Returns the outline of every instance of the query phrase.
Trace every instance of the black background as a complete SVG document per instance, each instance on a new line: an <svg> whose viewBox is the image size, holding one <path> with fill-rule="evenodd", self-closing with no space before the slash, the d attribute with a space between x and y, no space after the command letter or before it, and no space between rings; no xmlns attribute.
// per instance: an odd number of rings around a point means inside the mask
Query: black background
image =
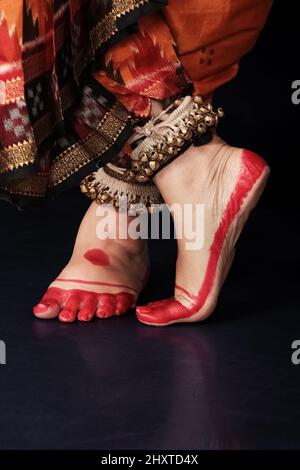
<svg viewBox="0 0 300 470"><path fill-rule="evenodd" d="M216 104L220 102L227 114L220 127L220 133L229 143L256 151L268 161L272 172L267 189L261 202L264 207L289 209L299 207L299 175L298 171L300 150L299 146L300 116L300 105L294 105L291 100L292 92L292 82L300 78L299 55L300 51L299 32L299 7L296 2L286 2L279 0L275 1L268 20L255 48L242 60L238 76L232 81L221 88L215 95Z"/></svg>

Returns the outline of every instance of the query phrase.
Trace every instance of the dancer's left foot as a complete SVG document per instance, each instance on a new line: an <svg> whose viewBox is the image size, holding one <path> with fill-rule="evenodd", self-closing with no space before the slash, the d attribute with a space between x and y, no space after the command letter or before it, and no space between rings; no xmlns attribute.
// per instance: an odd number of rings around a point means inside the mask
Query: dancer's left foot
<svg viewBox="0 0 300 470"><path fill-rule="evenodd" d="M234 255L236 242L251 211L257 203L267 181L269 169L264 160L252 152L228 146L216 136L212 142L202 147L192 147L157 174L154 180L166 203L170 206L174 204L192 204L194 210L197 204L203 204L204 212L204 243L202 248L195 251L187 250L187 244L190 240L183 238L178 241L178 256L176 268L176 278L175 293L173 298L148 304L137 308L137 316L140 321L148 325L162 326L180 322L193 322L203 320L209 316L215 308L220 290L230 268ZM175 216L174 220L175 228L178 228L178 221ZM181 231L176 230L177 235Z"/></svg>
<svg viewBox="0 0 300 470"><path fill-rule="evenodd" d="M84 218L78 232L72 256L68 264L50 286L43 297L34 308L34 315L41 319L47 319L58 318L61 322L90 321L95 317L100 318L106 318L123 314L136 305L136 300L147 280L149 269L148 253L146 240L126 238L119 236L118 226L123 234L127 234L129 224L135 218L122 216L111 206L104 208L105 219L106 223L117 229L114 238L102 237L103 233L97 234L97 227L100 220L98 212L98 205L93 201Z"/></svg>

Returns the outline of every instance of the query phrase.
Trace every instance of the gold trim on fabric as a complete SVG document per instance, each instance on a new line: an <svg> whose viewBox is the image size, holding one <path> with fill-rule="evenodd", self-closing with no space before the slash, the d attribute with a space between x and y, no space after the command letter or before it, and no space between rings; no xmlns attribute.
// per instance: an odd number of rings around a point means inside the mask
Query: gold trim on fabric
<svg viewBox="0 0 300 470"><path fill-rule="evenodd" d="M1 189L8 191L11 194L32 197L43 197L46 195L48 179L47 175L38 173L38 174L20 181L11 184L6 186L1 186Z"/></svg>
<svg viewBox="0 0 300 470"><path fill-rule="evenodd" d="M18 77L13 79L5 81L4 84L4 104L15 102L18 100L24 99L24 81L22 77Z"/></svg>
<svg viewBox="0 0 300 470"><path fill-rule="evenodd" d="M116 103L111 111L108 111L102 119L95 131L89 134L86 138L71 146L59 155L56 158L52 164L50 170L49 187L54 187L61 183L81 168L95 159L98 158L114 144L119 136L126 126L128 115L125 109L120 103Z"/></svg>
<svg viewBox="0 0 300 470"><path fill-rule="evenodd" d="M10 146L0 150L0 174L6 173L14 170L18 168L35 162L36 153L37 151L35 143L32 139L28 141L23 141L23 143L14 144Z"/></svg>
<svg viewBox="0 0 300 470"><path fill-rule="evenodd" d="M94 50L96 50L104 44L108 40L118 32L117 23L117 19L126 14L150 2L147 0L113 0L113 5L112 10L90 31L90 36Z"/></svg>

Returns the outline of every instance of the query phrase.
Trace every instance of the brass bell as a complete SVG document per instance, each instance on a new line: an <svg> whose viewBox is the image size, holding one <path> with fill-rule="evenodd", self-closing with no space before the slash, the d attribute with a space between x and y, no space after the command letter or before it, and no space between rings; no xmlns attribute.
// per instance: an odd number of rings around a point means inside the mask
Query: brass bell
<svg viewBox="0 0 300 470"><path fill-rule="evenodd" d="M207 114L209 111L207 107L205 106L201 106L200 109L201 112L205 114Z"/></svg>
<svg viewBox="0 0 300 470"><path fill-rule="evenodd" d="M85 183L82 183L80 186L81 192L84 193L84 194L88 192L88 189Z"/></svg>
<svg viewBox="0 0 300 470"><path fill-rule="evenodd" d="M188 121L188 125L192 127L195 127L196 125L196 120L191 117L189 117Z"/></svg>
<svg viewBox="0 0 300 470"><path fill-rule="evenodd" d="M204 117L203 113L197 113L195 117L195 120L198 122L202 121Z"/></svg>
<svg viewBox="0 0 300 470"><path fill-rule="evenodd" d="M153 171L154 171L159 168L160 165L158 165L160 164L154 161L150 161L149 164L149 168Z"/></svg>
<svg viewBox="0 0 300 470"><path fill-rule="evenodd" d="M218 117L222 118L224 116L224 112L222 108L218 108L217 111Z"/></svg>
<svg viewBox="0 0 300 470"><path fill-rule="evenodd" d="M183 146L184 142L184 140L178 137L175 142L177 144L175 145L179 147Z"/></svg>
<svg viewBox="0 0 300 470"><path fill-rule="evenodd" d="M169 147L168 150L168 154L170 155L174 155L175 151L175 148L173 147Z"/></svg>
<svg viewBox="0 0 300 470"><path fill-rule="evenodd" d="M135 175L133 171L128 171L127 173L127 177L130 181L131 180L135 177Z"/></svg>
<svg viewBox="0 0 300 470"><path fill-rule="evenodd" d="M201 105L203 103L203 99L202 97L198 95L199 96L195 96L194 98L194 102Z"/></svg>
<svg viewBox="0 0 300 470"><path fill-rule="evenodd" d="M133 169L138 171L140 168L140 164L136 162L135 161L132 165L132 167Z"/></svg>
<svg viewBox="0 0 300 470"><path fill-rule="evenodd" d="M150 159L153 160L157 160L158 158L158 152L157 152L153 150L150 154Z"/></svg>
<svg viewBox="0 0 300 470"><path fill-rule="evenodd" d="M204 123L200 123L198 126L197 131L198 129L198 133L202 134L202 135L206 133L207 132L207 128L205 124Z"/></svg>
<svg viewBox="0 0 300 470"><path fill-rule="evenodd" d="M213 126L214 126L215 122L215 120L213 116L209 115L208 114L205 118L205 124L210 127Z"/></svg>
<svg viewBox="0 0 300 470"><path fill-rule="evenodd" d="M147 163L148 161L149 160L147 155L145 154L141 154L143 155L140 160L142 161L140 162Z"/></svg>
<svg viewBox="0 0 300 470"><path fill-rule="evenodd" d="M144 152L142 152L139 156L139 160L141 161L145 161L142 159L147 158L148 158L146 153Z"/></svg>
<svg viewBox="0 0 300 470"><path fill-rule="evenodd" d="M110 199L111 199L110 195L106 193L103 193L100 197L101 202L103 203L109 200Z"/></svg>
<svg viewBox="0 0 300 470"><path fill-rule="evenodd" d="M93 199L96 198L97 194L96 190L94 189L96 188L91 187L88 192L89 196Z"/></svg>
<svg viewBox="0 0 300 470"><path fill-rule="evenodd" d="M149 167L147 168L146 169L145 167L144 172L146 176L151 176L153 172ZM150 167L150 164L149 165Z"/></svg>
<svg viewBox="0 0 300 470"><path fill-rule="evenodd" d="M142 175L137 175L135 179L136 179L136 181L140 183L144 183L148 181L148 178L146 176Z"/></svg>

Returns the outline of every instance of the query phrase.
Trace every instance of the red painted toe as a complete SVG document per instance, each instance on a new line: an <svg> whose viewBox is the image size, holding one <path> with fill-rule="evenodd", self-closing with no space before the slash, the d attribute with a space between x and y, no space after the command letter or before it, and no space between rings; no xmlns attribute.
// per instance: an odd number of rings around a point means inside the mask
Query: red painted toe
<svg viewBox="0 0 300 470"><path fill-rule="evenodd" d="M132 306L133 305L135 300L133 295L128 293L123 293L117 294L117 301L115 315L120 315L127 312Z"/></svg>
<svg viewBox="0 0 300 470"><path fill-rule="evenodd" d="M63 322L67 322L69 323L74 322L74 321L76 317L76 312L65 309L63 309L60 313L58 319Z"/></svg>
<svg viewBox="0 0 300 470"><path fill-rule="evenodd" d="M99 296L98 307L96 312L96 316L99 318L107 318L112 316L115 314L116 306L116 296L113 294L100 294Z"/></svg>
<svg viewBox="0 0 300 470"><path fill-rule="evenodd" d="M149 306L139 306L136 308L136 312L140 314L148 314L152 312L152 308Z"/></svg>
<svg viewBox="0 0 300 470"><path fill-rule="evenodd" d="M79 313L78 312L78 317L77 317L79 321L91 321L93 319L95 311L88 308L86 309L81 309Z"/></svg>
<svg viewBox="0 0 300 470"><path fill-rule="evenodd" d="M154 323L155 318L151 309L142 308L137 308L136 311L136 315L139 320L144 323L150 324Z"/></svg>
<svg viewBox="0 0 300 470"><path fill-rule="evenodd" d="M78 314L78 320L81 321L88 321L92 320L95 314L97 306L98 300L98 294L94 293L87 294L87 293L83 296L82 297L80 310Z"/></svg>
<svg viewBox="0 0 300 470"><path fill-rule="evenodd" d="M60 305L59 304L56 300L52 299L42 299L42 301L37 305L33 308L33 314L39 318L42 318L49 319L57 317L58 314L60 309Z"/></svg>
<svg viewBox="0 0 300 470"><path fill-rule="evenodd" d="M76 291L72 291L68 292L67 290L66 295L66 299L67 299L63 309L62 310L59 315L59 320L63 322L72 322L76 319L76 315L80 305L81 299L81 293Z"/></svg>
<svg viewBox="0 0 300 470"><path fill-rule="evenodd" d="M164 325L175 322L181 319L191 316L192 311L183 306L180 302L174 299L169 299L168 301L156 307L150 308L146 306L144 307L138 307L136 312L138 319L142 322L149 324Z"/></svg>

